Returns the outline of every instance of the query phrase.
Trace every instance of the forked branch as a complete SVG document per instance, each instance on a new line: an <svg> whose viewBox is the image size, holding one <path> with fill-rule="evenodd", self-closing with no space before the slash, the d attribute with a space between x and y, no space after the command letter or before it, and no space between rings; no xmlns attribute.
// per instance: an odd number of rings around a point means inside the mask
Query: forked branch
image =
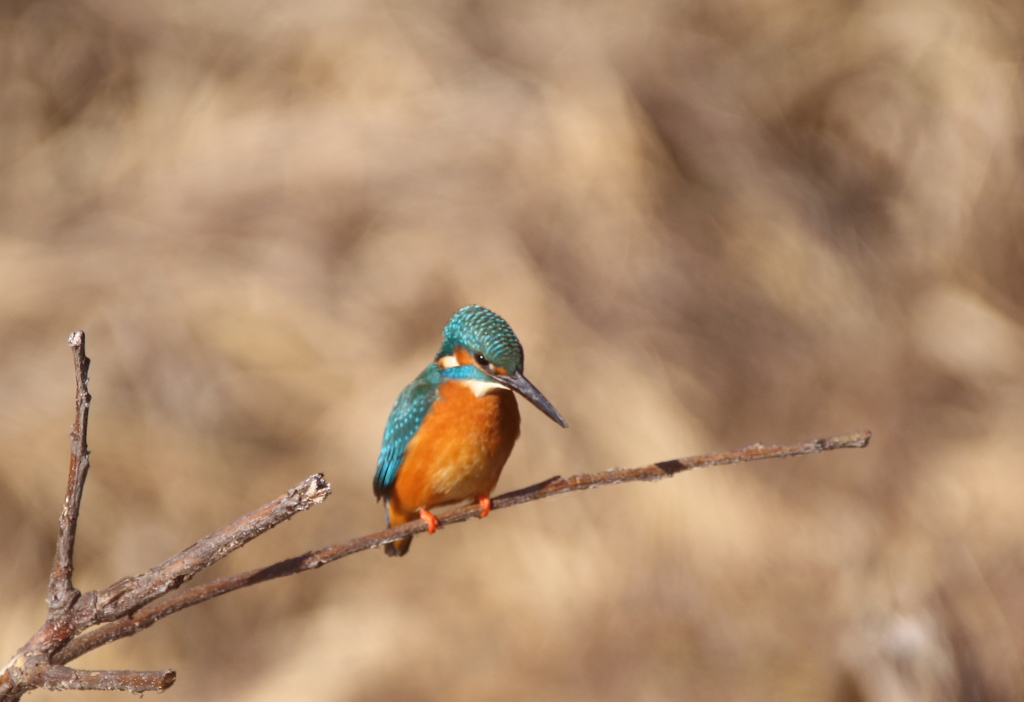
<svg viewBox="0 0 1024 702"><path fill-rule="evenodd" d="M13 702L29 691L40 687L53 690L123 690L137 693L166 690L175 680L175 671L86 671L67 668L61 665L70 659L62 655L67 645L87 628L127 616L189 580L196 574L276 525L296 514L324 501L330 493L330 487L320 474L309 477L279 497L204 538L163 563L141 574L124 578L104 589L81 594L72 584L74 538L89 461L86 437L89 405L88 380L89 359L85 355L85 334L80 331L71 335L69 342L73 352L77 386L76 417L71 434L71 461L66 497L59 523L59 536L49 586L47 618L39 629L0 672L0 702Z"/></svg>
<svg viewBox="0 0 1024 702"><path fill-rule="evenodd" d="M418 521L326 547L258 569L215 580L207 584L179 590L194 575L281 522L325 500L331 489L320 474L309 477L281 496L246 515L143 574L125 578L104 589L81 594L72 586L72 558L75 530L88 463L86 432L90 397L87 390L89 360L85 356L83 332L75 332L68 341L74 351L77 383L76 420L71 435L72 455L67 494L60 522L60 534L49 590L47 621L0 673L0 702L13 702L33 688L126 690L137 693L166 690L175 680L175 671L82 671L65 667L66 663L105 644L135 634L170 614L247 586L317 568L350 555L426 530L426 524ZM561 494L627 482L660 480L694 468L816 453L842 448L867 447L871 434L866 431L787 446L764 446L757 444L738 450L667 461L634 468L618 468L602 472L558 477L492 499L492 511ZM447 512L439 521L441 526L463 522L479 515L480 505L474 504Z"/></svg>

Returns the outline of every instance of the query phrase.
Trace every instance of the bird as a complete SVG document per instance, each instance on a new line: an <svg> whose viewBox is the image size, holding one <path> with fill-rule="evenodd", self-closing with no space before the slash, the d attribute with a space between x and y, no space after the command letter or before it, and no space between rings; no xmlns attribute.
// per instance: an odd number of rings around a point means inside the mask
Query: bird
<svg viewBox="0 0 1024 702"><path fill-rule="evenodd" d="M430 511L435 507L470 500L479 502L481 519L491 511L491 494L520 433L520 415L514 393L520 394L560 426L567 427L565 420L544 396L523 374L524 356L521 343L507 322L499 315L480 305L468 305L456 311L442 331L442 344L433 361L399 394L388 416L372 488L379 502L383 498L387 528L421 519L426 522L428 533L435 533L439 519ZM404 556L410 547L412 535L384 545L387 556Z"/></svg>

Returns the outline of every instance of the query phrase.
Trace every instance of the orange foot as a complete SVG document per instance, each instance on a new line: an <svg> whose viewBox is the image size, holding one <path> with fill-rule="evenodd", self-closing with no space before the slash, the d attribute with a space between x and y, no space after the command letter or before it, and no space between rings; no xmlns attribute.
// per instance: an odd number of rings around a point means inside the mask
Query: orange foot
<svg viewBox="0 0 1024 702"><path fill-rule="evenodd" d="M492 504L491 499L487 495L476 498L481 507L480 514L480 518L486 517L491 510Z"/></svg>
<svg viewBox="0 0 1024 702"><path fill-rule="evenodd" d="M438 518L426 509L419 509L419 516L427 525L428 534L432 534L437 530L439 523Z"/></svg>

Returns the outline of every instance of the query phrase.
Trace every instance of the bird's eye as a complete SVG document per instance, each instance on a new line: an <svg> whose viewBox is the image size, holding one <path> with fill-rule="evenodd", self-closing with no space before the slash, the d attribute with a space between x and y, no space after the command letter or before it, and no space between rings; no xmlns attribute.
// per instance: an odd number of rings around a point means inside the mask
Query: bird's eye
<svg viewBox="0 0 1024 702"><path fill-rule="evenodd" d="M474 361L481 366L488 366L489 364L485 357L481 353L477 353L474 357Z"/></svg>

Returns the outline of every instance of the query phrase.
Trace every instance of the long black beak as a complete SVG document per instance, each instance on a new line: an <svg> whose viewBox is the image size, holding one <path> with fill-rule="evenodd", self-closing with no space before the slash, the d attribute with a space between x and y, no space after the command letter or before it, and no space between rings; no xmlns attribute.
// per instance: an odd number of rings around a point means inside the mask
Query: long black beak
<svg viewBox="0 0 1024 702"><path fill-rule="evenodd" d="M567 428L567 424L558 412L536 387L519 372L508 375L493 375L494 380L516 391L524 397L562 427Z"/></svg>

